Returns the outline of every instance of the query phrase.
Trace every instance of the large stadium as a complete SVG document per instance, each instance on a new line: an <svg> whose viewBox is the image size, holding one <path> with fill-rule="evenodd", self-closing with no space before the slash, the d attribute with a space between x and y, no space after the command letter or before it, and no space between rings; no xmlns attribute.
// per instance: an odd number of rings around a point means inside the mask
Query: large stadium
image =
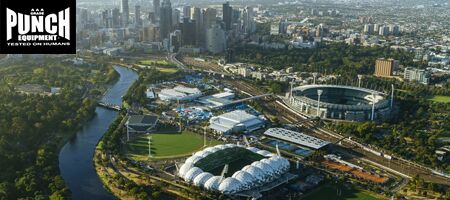
<svg viewBox="0 0 450 200"><path fill-rule="evenodd" d="M387 94L373 90L359 87L332 85L304 85L292 89L292 91L287 95L289 98L288 103L291 108L297 111L312 117L319 117L325 119L356 121L377 120L384 120L389 118L391 114L391 107L392 105Z"/></svg>
<svg viewBox="0 0 450 200"><path fill-rule="evenodd" d="M199 187L212 191L217 191L229 195L251 190L270 183L278 179L287 173L291 165L288 160L276 154L271 153L265 150L261 150L257 148L233 144L226 144L207 148L198 152L186 159L185 163L179 168L178 175L187 182Z"/></svg>

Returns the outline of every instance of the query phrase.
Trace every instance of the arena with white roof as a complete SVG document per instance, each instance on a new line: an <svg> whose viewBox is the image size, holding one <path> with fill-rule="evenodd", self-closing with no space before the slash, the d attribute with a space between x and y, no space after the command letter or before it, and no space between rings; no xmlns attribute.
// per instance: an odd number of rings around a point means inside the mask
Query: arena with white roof
<svg viewBox="0 0 450 200"><path fill-rule="evenodd" d="M205 148L204 150L198 152L186 159L185 163L179 168L178 175L186 181L186 182L191 183L196 186L204 188L208 190L220 192L224 194L230 195L249 190L270 183L279 178L288 172L290 168L290 164L288 160L280 156L258 148L232 144L227 144L225 145L219 145L212 147ZM225 177L214 175L212 173L204 171L195 164L211 155L232 148L240 148L245 149L261 156L263 159L254 162L233 173L233 175L229 177Z"/></svg>
<svg viewBox="0 0 450 200"><path fill-rule="evenodd" d="M209 128L210 128L219 133L223 134L227 134L239 132L250 132L258 129L264 127L265 123L262 119L256 116L250 114L245 111L241 110L236 110L231 112L223 114L219 116L213 117L210 120L210 124Z"/></svg>

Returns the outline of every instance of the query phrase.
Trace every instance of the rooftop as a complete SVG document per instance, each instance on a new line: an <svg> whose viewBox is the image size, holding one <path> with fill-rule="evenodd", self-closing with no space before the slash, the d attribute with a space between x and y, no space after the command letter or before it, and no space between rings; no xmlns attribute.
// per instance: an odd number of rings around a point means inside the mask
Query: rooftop
<svg viewBox="0 0 450 200"><path fill-rule="evenodd" d="M280 139L298 144L304 146L309 147L315 149L319 149L331 143L305 134L289 130L281 128L271 128L264 132L265 135Z"/></svg>

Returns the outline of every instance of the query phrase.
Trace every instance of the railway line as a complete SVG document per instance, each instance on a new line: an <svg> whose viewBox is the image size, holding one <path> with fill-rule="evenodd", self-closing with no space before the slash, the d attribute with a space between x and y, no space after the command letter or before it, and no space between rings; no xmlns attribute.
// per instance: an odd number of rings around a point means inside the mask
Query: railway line
<svg viewBox="0 0 450 200"><path fill-rule="evenodd" d="M418 175L426 181L432 182L440 184L450 185L450 179L432 173L432 169L404 159L397 157L390 159L377 155L362 148L363 146L355 141L333 132L319 127L315 122L309 121L304 121L302 124L302 128L306 129L305 133L334 143L341 148L332 148L335 152L348 157L350 161L357 162L368 162L386 170L392 172L398 172L394 174L400 175L404 178L410 178ZM271 99L268 101L264 101L260 104L265 110L278 117L280 122L293 123L300 121L307 117L288 109L282 102ZM252 95L259 95L264 94L259 89L242 80L234 80L232 81L227 81L227 83L236 88Z"/></svg>

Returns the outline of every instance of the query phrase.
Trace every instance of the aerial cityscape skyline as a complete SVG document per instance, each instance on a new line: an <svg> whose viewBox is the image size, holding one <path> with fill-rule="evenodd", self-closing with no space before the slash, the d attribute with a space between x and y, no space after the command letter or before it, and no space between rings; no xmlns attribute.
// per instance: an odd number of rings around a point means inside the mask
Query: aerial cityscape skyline
<svg viewBox="0 0 450 200"><path fill-rule="evenodd" d="M149 0L76 0L76 54L0 54L0 199L298 199L450 199L450 52L450 3L446 0L282 0L225 1Z"/></svg>

